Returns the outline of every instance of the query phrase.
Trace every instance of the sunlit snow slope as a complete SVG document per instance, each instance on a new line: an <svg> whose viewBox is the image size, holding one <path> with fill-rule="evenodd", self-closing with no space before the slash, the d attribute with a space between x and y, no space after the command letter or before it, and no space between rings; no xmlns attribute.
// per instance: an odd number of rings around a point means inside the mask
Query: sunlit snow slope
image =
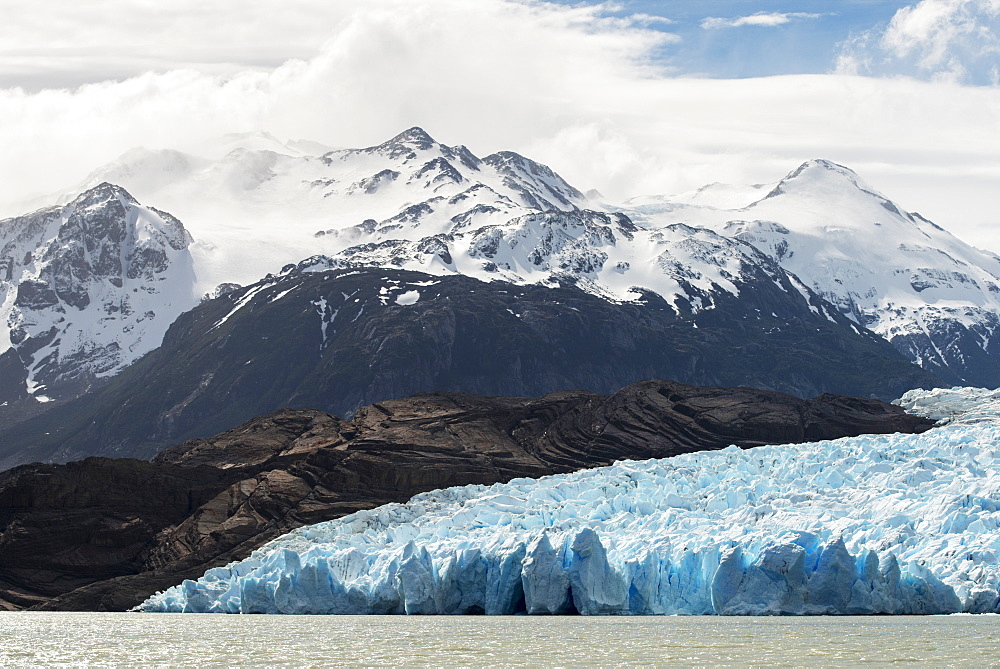
<svg viewBox="0 0 1000 669"><path fill-rule="evenodd" d="M259 549L247 560L214 570L150 598L140 608L147 611L274 613L398 613L421 614L481 613L686 614L903 614L1000 611L1000 425L995 420L984 424L944 426L920 435L864 436L810 444L722 450L613 466L535 480L519 479L504 485L453 488L420 495L403 505L389 505L298 530Z"/></svg>
<svg viewBox="0 0 1000 669"><path fill-rule="evenodd" d="M435 249L422 253L435 236L464 228L476 229L537 211L576 211L587 203L583 195L547 167L511 152L500 152L480 159L463 146L442 146L420 128L412 128L381 144L367 148L335 150L317 156L257 136L234 141L234 148L217 160L173 151L136 149L92 174L86 185L107 180L124 185L140 198L170 209L184 221L198 242L192 247L199 270L200 285L206 293L222 282L252 283L287 264L318 254L335 254L355 245L377 245L390 239L414 242L419 259L406 264L410 270L437 265L439 273L450 269L435 262Z"/></svg>
<svg viewBox="0 0 1000 669"><path fill-rule="evenodd" d="M858 323L885 337L908 359L956 383L996 385L1000 382L1000 338L995 336L1000 325L1000 261L995 254L976 249L917 214L910 214L880 194L850 169L824 160L812 160L799 167L776 184L740 187L716 184L680 196L636 198L623 208L639 225L657 227L679 222L708 227L724 235L752 243Z"/></svg>

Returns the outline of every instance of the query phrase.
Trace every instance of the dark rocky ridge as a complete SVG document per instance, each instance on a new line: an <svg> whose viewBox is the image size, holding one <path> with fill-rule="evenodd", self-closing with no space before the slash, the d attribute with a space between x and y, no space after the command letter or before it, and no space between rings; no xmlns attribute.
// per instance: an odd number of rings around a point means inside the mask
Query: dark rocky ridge
<svg viewBox="0 0 1000 669"><path fill-rule="evenodd" d="M931 423L880 401L828 395L804 400L780 393L742 388L706 388L655 380L633 384L610 396L581 391L560 392L533 399L450 394L423 394L362 407L350 422L313 410L284 410L263 416L212 438L193 440L163 451L151 463L128 459L91 458L66 465L28 465L0 474L0 600L9 608L34 607L61 610L125 610L152 593L247 554L265 542L292 529L389 502L403 502L416 493L454 485L502 482L521 476L538 476L609 464L616 460L661 457L737 444L744 447L873 433L925 431Z"/></svg>
<svg viewBox="0 0 1000 669"><path fill-rule="evenodd" d="M536 396L572 387L606 394L645 378L670 378L701 385L762 387L807 397L826 392L893 399L912 387L941 385L936 377L906 362L886 341L858 328L813 295L809 304L797 290L766 277L741 285L739 297L725 291L703 296L716 307L691 314L648 292L636 303L615 304L575 288L483 282L464 276L433 276L416 272L372 269L291 272L227 294L185 313L171 326L163 345L90 394L0 432L0 470L30 461L70 461L91 455L149 458L171 444L220 432L234 425L285 406L306 406L345 416L363 405L426 391L449 391L501 396ZM415 304L401 298L418 293Z"/></svg>

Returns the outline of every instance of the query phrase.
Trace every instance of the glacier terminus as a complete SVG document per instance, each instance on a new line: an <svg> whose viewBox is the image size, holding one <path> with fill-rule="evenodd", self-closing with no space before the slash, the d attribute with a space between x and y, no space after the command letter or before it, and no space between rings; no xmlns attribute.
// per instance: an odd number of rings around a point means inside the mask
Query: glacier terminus
<svg viewBox="0 0 1000 669"><path fill-rule="evenodd" d="M473 485L424 493L403 504L392 504L293 531L256 550L248 559L210 570L150 598L137 609L150 612L330 614L543 614L632 615L927 614L1000 612L1000 417L982 389L953 389L949 391L913 391L899 401L919 414L949 417L950 422L919 435L869 435L814 443L702 452L658 460L618 462L609 467L489 486Z"/></svg>

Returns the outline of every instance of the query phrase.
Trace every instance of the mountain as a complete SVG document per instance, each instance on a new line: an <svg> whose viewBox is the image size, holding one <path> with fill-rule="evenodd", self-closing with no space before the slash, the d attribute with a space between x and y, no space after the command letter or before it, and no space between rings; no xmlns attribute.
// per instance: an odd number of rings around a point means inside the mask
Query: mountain
<svg viewBox="0 0 1000 669"><path fill-rule="evenodd" d="M347 416L362 405L424 391L456 391L490 395L532 396L569 388L609 393L643 378L659 377L700 384L773 388L805 397L825 392L892 398L915 386L940 385L936 378L903 360L886 342L849 321L765 258L752 265L753 248L706 232L710 240L749 254L729 258L733 268L725 287L703 289L689 282L702 280L674 267L686 296L671 303L646 290L634 302L616 303L571 286L553 287L481 281L460 275L438 276L401 270L373 269L321 270L311 262L209 301L177 318L160 346L94 392L0 433L0 469L35 460L66 461L91 455L150 457L172 442L210 435L252 417L284 407L309 407Z"/></svg>
<svg viewBox="0 0 1000 669"><path fill-rule="evenodd" d="M738 187L716 184L676 197L639 198L622 208L639 226L660 227L680 222L711 228L720 234L750 243L797 277L853 321L868 328L892 343L906 358L953 384L1000 386L1000 342L995 335L1000 324L1000 259L994 254L974 248L918 214L908 212L879 193L848 168L823 160L807 161L775 185Z"/></svg>
<svg viewBox="0 0 1000 669"><path fill-rule="evenodd" d="M19 608L37 605L60 610L126 610L158 590L247 554L270 539L302 525L338 517L440 487L470 483L487 484L608 464L618 459L659 457L700 450L839 437L861 433L916 432L928 429L932 423L875 400L827 396L808 401L769 391L693 387L666 381L645 381L608 396L585 392L563 392L533 399L447 394L420 395L364 407L348 422L315 410L285 410L262 416L221 434L171 447L149 462L127 459L90 458L65 465L28 465L0 474L0 607Z"/></svg>
<svg viewBox="0 0 1000 669"><path fill-rule="evenodd" d="M135 149L92 173L81 189L107 180L122 185L144 201L159 203L183 220L197 242L192 248L201 293L210 293L221 283L250 284L290 263L318 254L334 254L356 244L377 244L388 239L418 241L452 230L459 218L475 228L531 213L547 211L573 211L587 206L586 198L549 168L512 152L499 152L480 158L463 146L443 146L420 128L411 128L384 142L367 148L334 150L315 156L302 150L303 142L283 145L270 136L231 137L227 145L232 149L221 156L203 157L171 150ZM442 265L437 272L450 271Z"/></svg>
<svg viewBox="0 0 1000 669"><path fill-rule="evenodd" d="M0 221L0 407L0 412L14 412L18 402L29 405L80 393L96 380L114 375L159 344L169 325L181 313L195 305L193 264L189 249L192 239L179 220L164 212L141 205L121 187L104 182L83 193L64 206L46 208L27 215Z"/></svg>
<svg viewBox="0 0 1000 669"><path fill-rule="evenodd" d="M731 270L704 258L684 258L685 239L705 229L752 244L852 319L890 341L906 358L952 383L1000 386L1000 360L994 334L1000 322L1000 261L995 254L975 249L934 224L890 201L850 169L825 160L808 161L777 183L742 186L715 184L677 196L651 196L611 205L589 200L549 168L507 151L479 158L464 147L441 145L420 128L412 128L379 145L312 155L268 137L230 138L230 153L210 159L169 151L134 151L96 172L86 184L112 180L179 214L199 241L193 248L202 293L212 293L219 284L256 282L262 274L317 254L332 258L332 266L376 265L526 283L573 277L585 291L623 301L635 299L634 285L658 293L670 302L679 294L674 276L663 267L691 260L693 273L722 275Z"/></svg>
<svg viewBox="0 0 1000 669"><path fill-rule="evenodd" d="M203 296L216 296L326 248L342 249L350 238L381 239L384 231L365 232L370 227L365 217L384 213L393 229L402 227L397 221L422 219L428 205L412 203L428 197L440 211L439 200L447 194L453 214L505 209L512 215L560 209L575 210L584 197L547 167L507 151L479 159L464 148L442 146L417 127L374 147L310 155L308 142L285 146L267 134L228 137L222 144L230 149L215 160L168 150L135 149L93 173L82 194L66 197L66 204L0 222L0 316L7 327L0 328L0 426L12 424L38 412L37 403L71 398L101 379L110 378L160 343L168 325ZM193 237L178 218L140 204L121 184L127 184L157 201L178 203L186 213L195 202ZM346 229L321 232L335 222ZM312 217L301 215L303 209L316 210Z"/></svg>
<svg viewBox="0 0 1000 669"><path fill-rule="evenodd" d="M993 334L1000 320L1000 259L968 246L931 223L887 200L849 169L821 160L806 163L776 184L740 187L715 184L681 196L643 198L614 211L590 200L547 167L508 151L480 158L464 147L443 145L416 127L382 143L362 149L341 149L315 155L265 135L228 138L224 155L206 159L173 151L135 150L96 172L90 181L114 179L181 214L194 239L177 237L183 249L161 244L165 252L182 254L154 282L156 294L131 290L130 321L117 313L82 315L79 305L59 304L42 319L47 293L32 298L32 273L23 269L22 254L51 255L50 244L61 244L55 233L15 244L0 262L25 278L20 307L13 287L6 286L5 313L12 320L10 351L0 362L4 378L17 380L3 390L8 422L23 419L14 406L31 389L36 397L71 396L95 379L109 377L156 344L168 321L195 302L192 294L214 296L258 281L265 272L384 267L518 284L570 285L614 303L642 303L650 293L661 297L679 316L717 308L761 281L814 292L830 304L811 307L844 315L847 327L867 328L889 341L903 356L947 382L1000 386L1000 365ZM87 225L73 231L87 248L105 243ZM789 379L780 387L805 394L823 384ZM111 283L100 303L107 312L124 291ZM56 320L66 333L58 339L58 353L45 342ZM132 332L95 332L95 320L103 329L132 327ZM114 188L103 181L81 196ZM57 211L73 211L77 199ZM184 228L172 216L167 227ZM147 297L140 312L134 301Z"/></svg>

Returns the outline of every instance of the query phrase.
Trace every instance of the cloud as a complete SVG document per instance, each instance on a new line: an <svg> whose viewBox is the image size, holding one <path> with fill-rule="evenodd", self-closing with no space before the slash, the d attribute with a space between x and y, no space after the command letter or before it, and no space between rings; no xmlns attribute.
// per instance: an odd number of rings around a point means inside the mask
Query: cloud
<svg viewBox="0 0 1000 669"><path fill-rule="evenodd" d="M290 58L310 58L346 16L342 3L319 0L216 0L204 3L198 0L172 0L168 3L127 0L90 0L73 4L60 0L34 0L30 3L6 2L0 27L0 87L17 85L32 90L45 87L75 86L105 79L121 79L151 71L193 68L218 74L238 72L246 68L275 68Z"/></svg>
<svg viewBox="0 0 1000 669"><path fill-rule="evenodd" d="M943 224L989 240L986 225L1000 223L1000 137L995 131L1000 112L1000 89L967 87L953 83L836 75L811 75L729 80L665 77L653 54L673 46L673 35L604 15L604 8L488 0L343 0L322 17L322 41L314 30L302 42L317 45L307 54L283 59L275 46L275 65L250 61L252 50L233 52L230 64L208 44L188 52L179 34L175 53L169 49L171 36L151 28L147 57L162 65L124 78L59 89L0 88L0 217L23 213L20 203L34 196L61 192L133 147L172 148L199 153L225 133L265 130L283 139L308 138L333 146L363 146L377 143L410 126L421 125L443 143L466 144L479 156L507 148L544 161L582 190L594 187L613 199L648 193L677 193L714 181L757 183L775 180L805 160L822 156L853 167L887 195ZM229 30L248 36L265 34L264 28L231 25ZM121 40L132 41L133 19L123 19ZM119 62L126 71L142 62L108 58L109 66ZM100 40L111 40L118 34L104 24ZM287 40L286 29L276 17L276 34ZM54 27L55 33L70 41L73 31ZM113 11L109 0L102 0L100 11ZM280 19L293 28L298 19Z"/></svg>
<svg viewBox="0 0 1000 669"><path fill-rule="evenodd" d="M592 92L596 103L619 83L656 74L647 55L672 37L601 17L599 8L570 8L493 0L343 0L327 31L325 40L308 59L291 59L269 68L243 67L223 75L190 65L142 74L124 80L90 83L74 89L31 91L15 88L0 91L0 183L4 183L3 194L58 189L135 145L195 149L222 133L264 129L284 137L305 137L336 145L354 145L379 141L409 125L420 124L444 130L457 140L494 137L488 144L522 141L528 134L562 127L563 120L578 115ZM150 52L164 50L170 41L165 35L157 45L153 34ZM128 41L136 25L124 20L121 38ZM113 42L113 33L101 38Z"/></svg>
<svg viewBox="0 0 1000 669"><path fill-rule="evenodd" d="M1000 0L922 0L916 4L905 6L897 11L887 26L865 32L842 44L837 66L839 72L882 75L898 74L982 85L1000 85Z"/></svg>
<svg viewBox="0 0 1000 669"><path fill-rule="evenodd" d="M675 24L675 21L666 17L644 13L637 13L629 16L630 20L634 21L637 25L650 26L658 25L661 26L667 26Z"/></svg>
<svg viewBox="0 0 1000 669"><path fill-rule="evenodd" d="M713 29L748 26L771 27L786 24L799 19L813 19L821 17L825 14L817 13L796 12L786 13L768 13L760 12L755 14L733 18L706 17L700 24L703 29Z"/></svg>

